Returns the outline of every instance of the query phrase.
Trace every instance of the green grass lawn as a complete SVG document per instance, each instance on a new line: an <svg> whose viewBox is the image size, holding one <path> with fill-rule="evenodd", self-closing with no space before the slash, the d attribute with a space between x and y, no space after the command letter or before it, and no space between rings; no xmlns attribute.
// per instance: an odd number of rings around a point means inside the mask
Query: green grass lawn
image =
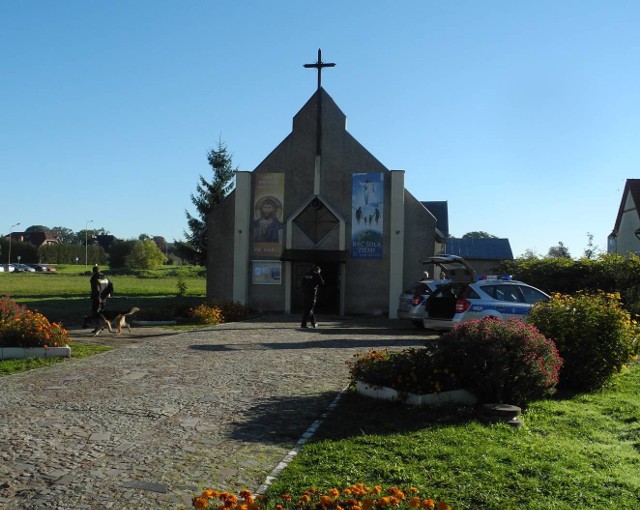
<svg viewBox="0 0 640 510"><path fill-rule="evenodd" d="M418 408L366 398L349 393L320 429L314 440L306 445L274 483L269 491L273 496L285 493L299 494L312 486L320 488L341 487L360 482L370 485L419 487L422 497L443 498L456 509L640 509L640 366L635 364L616 387L591 394L584 394L534 403L524 413L524 426L518 429L505 424L485 424L477 420L470 408Z"/></svg>
<svg viewBox="0 0 640 510"><path fill-rule="evenodd" d="M90 287L89 282L91 268L72 266L57 266L56 273L0 273L0 295L8 295L14 300L30 309L39 311L51 321L61 323L67 327L80 324L84 315L89 313L91 306L89 298ZM138 272L131 274L119 274L104 270L114 284L115 290L114 296L108 301L107 306L115 310L123 310L135 305L141 309L139 318L144 318L154 311L170 310L179 306L196 306L204 301L206 290L206 277L200 273L201 269L187 268L173 268L169 266L159 270ZM181 280L186 286L185 295L178 298L178 284Z"/></svg>
<svg viewBox="0 0 640 510"><path fill-rule="evenodd" d="M22 372L43 367L57 363L64 362L68 360L67 358L29 358L25 359L14 359L0 360L0 377ZM72 359L79 359L84 358L112 350L112 348L104 345L92 344L73 344L71 348L71 353Z"/></svg>

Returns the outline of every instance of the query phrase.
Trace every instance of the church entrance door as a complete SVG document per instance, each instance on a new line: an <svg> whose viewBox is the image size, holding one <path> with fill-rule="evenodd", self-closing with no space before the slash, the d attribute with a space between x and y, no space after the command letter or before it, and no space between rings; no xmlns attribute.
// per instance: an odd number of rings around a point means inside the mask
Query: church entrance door
<svg viewBox="0 0 640 510"><path fill-rule="evenodd" d="M321 314L338 315L340 308L340 263L336 262L325 262L318 264L321 268L325 285L319 289L318 295L318 299L315 311ZM298 314L303 314L303 291L302 284L304 274L314 267L314 263L310 262L293 262L292 267L293 274L292 289L292 312Z"/></svg>

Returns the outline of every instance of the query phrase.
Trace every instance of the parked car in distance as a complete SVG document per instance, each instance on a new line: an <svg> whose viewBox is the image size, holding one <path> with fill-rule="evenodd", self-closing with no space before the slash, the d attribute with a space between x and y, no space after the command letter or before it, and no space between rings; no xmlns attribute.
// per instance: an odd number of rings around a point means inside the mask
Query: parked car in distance
<svg viewBox="0 0 640 510"><path fill-rule="evenodd" d="M31 266L35 271L40 272L55 272L56 270L57 269L43 264L31 264Z"/></svg>
<svg viewBox="0 0 640 510"><path fill-rule="evenodd" d="M5 264L1 266L0 265L2 273L3 272L14 272L15 270L15 268L13 264Z"/></svg>
<svg viewBox="0 0 640 510"><path fill-rule="evenodd" d="M423 323L425 312L424 302L439 286L449 283L449 280L420 280L400 294L397 311L398 319L409 320L418 328L423 328Z"/></svg>
<svg viewBox="0 0 640 510"><path fill-rule="evenodd" d="M15 269L15 272L35 272L36 270L32 267L28 265L19 263L14 263L13 265Z"/></svg>
<svg viewBox="0 0 640 510"><path fill-rule="evenodd" d="M475 271L460 257L449 255L442 255L438 263L452 266L447 273L451 278L451 282L436 289L425 302L424 328L434 330L451 330L456 324L487 317L493 317L503 320L514 317L524 318L536 302L550 299L546 293L521 281L513 280L510 275L492 275L476 278ZM447 257L449 262L445 261L442 257Z"/></svg>

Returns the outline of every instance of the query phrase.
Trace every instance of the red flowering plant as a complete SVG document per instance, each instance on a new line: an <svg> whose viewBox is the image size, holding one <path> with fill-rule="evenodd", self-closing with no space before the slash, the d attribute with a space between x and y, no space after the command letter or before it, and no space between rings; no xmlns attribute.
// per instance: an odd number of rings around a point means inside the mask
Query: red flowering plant
<svg viewBox="0 0 640 510"><path fill-rule="evenodd" d="M372 386L382 386L394 389L400 392L419 394L428 394L460 388L454 372L443 363L435 345L422 348L410 348L397 351L390 351L386 349L377 350L373 349L363 354L354 355L353 359L347 362L350 372L351 383L354 384L358 381L366 383Z"/></svg>
<svg viewBox="0 0 640 510"><path fill-rule="evenodd" d="M457 368L458 377L464 387L475 394L481 402L508 403L522 405L534 400L544 398L555 393L559 374L563 362L553 341L546 338L536 328L517 319L500 320L495 318L486 318L461 324L442 336L439 349L442 356L450 365Z"/></svg>
<svg viewBox="0 0 640 510"><path fill-rule="evenodd" d="M0 347L21 347L25 348L38 347L51 347L64 346L71 342L67 331L59 324L49 322L42 314L29 310L13 301L7 296L0 296Z"/></svg>
<svg viewBox="0 0 640 510"><path fill-rule="evenodd" d="M444 501L421 497L417 488L413 487L404 490L395 486L384 489L380 486L368 487L361 483L357 483L341 490L334 488L324 491L314 488L304 491L302 495L298 497L288 494L284 494L274 501L262 496L255 497L249 490L240 491L239 497L232 493L207 489L192 499L193 507L200 510L208 509L223 510L371 510L391 508L398 510L418 509L433 510L452 510L451 506Z"/></svg>

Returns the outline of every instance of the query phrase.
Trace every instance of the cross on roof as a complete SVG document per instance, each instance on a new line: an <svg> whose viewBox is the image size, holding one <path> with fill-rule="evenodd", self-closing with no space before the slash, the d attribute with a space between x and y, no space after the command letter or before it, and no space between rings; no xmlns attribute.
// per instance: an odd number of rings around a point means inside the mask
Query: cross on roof
<svg viewBox="0 0 640 510"><path fill-rule="evenodd" d="M321 49L318 49L318 55L317 62L312 64L304 64L304 68L316 68L318 72L318 91L321 87L321 76L322 68L327 67L333 67L337 64L333 63L323 63L322 58Z"/></svg>

